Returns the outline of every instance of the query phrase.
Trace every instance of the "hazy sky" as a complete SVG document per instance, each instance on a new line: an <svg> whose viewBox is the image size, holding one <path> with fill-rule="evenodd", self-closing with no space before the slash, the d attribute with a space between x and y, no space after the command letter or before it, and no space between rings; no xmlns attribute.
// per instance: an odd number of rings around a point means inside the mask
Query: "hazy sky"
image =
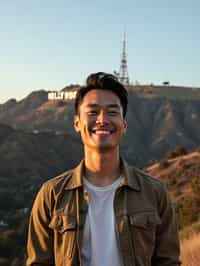
<svg viewBox="0 0 200 266"><path fill-rule="evenodd" d="M40 89L53 90L59 90L72 83L83 84L88 74L92 72L101 71L112 72L119 69L122 47L123 30L125 25L127 34L127 56L129 76L132 82L138 81L143 84L148 83L160 84L164 81L169 81L173 84L179 85L200 86L200 14L200 2L196 0L169 0L165 1L151 0L128 0L124 1L94 0L53 1L49 0L38 0L30 1L20 0L6 1L0 0L0 104L11 98L23 99L32 91Z"/></svg>

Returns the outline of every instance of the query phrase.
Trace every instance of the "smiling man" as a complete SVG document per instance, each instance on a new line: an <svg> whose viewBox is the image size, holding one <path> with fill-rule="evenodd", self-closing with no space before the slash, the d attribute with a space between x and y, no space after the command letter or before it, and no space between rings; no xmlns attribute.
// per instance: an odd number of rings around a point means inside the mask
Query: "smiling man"
<svg viewBox="0 0 200 266"><path fill-rule="evenodd" d="M77 167L66 172L46 182L39 191L34 203L30 218L27 252L27 266L39 265L74 266L78 265L86 266L179 266L179 244L177 228L174 211L166 189L160 181L127 164L120 156L119 147L122 138L127 129L127 123L126 116L128 99L126 90L113 75L100 72L90 75L87 79L87 84L78 91L75 102L74 129L80 134L84 147L84 158Z"/></svg>

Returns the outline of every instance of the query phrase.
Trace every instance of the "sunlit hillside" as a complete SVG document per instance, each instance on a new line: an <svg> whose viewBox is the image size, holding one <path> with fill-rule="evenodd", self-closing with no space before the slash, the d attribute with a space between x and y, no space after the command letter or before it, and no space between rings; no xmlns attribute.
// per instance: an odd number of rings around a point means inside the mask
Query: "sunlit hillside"
<svg viewBox="0 0 200 266"><path fill-rule="evenodd" d="M181 256L182 266L199 266L200 264L200 232L199 234L195 234L193 235L188 239L183 239L181 242Z"/></svg>
<svg viewBox="0 0 200 266"><path fill-rule="evenodd" d="M199 148L195 151L191 153L187 153L187 150L183 147L179 146L173 150L167 152L165 156L161 161L154 164L150 166L145 169L149 174L158 178L162 180L166 185L170 193L175 206L176 211L179 225L179 228L182 229L198 221L199 220L200 206L200 150Z"/></svg>

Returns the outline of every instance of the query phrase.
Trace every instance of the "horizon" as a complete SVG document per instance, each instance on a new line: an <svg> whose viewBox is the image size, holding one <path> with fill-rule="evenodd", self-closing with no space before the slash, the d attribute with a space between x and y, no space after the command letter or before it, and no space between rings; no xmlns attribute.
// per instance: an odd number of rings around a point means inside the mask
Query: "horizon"
<svg viewBox="0 0 200 266"><path fill-rule="evenodd" d="M0 106L1 104L5 104L8 101L12 100L16 100L17 102L21 102L19 101L23 100L28 97L31 93L35 92L44 91L48 93L48 92L52 92L56 91L58 92L65 88L66 87L70 87L72 85L82 86L84 84L78 84L72 83L70 84L65 86L57 90L56 89L54 90L42 89L38 89L28 92L28 94L23 96L22 98L17 98L11 97L7 99L3 102L0 102ZM138 86L136 87L142 86L140 87L144 86L161 87L168 87L182 88L187 88L192 90L193 89L200 89L200 85L199 87L195 86L188 86L172 84L165 85L163 84L149 84L145 83L147 84L130 84L127 86Z"/></svg>
<svg viewBox="0 0 200 266"><path fill-rule="evenodd" d="M200 67L199 53L200 41L200 33L198 27L200 20L199 14L200 8L200 3L195 0L189 2L177 0L175 1L169 0L166 4L156 0L151 4L146 0L139 2L129 0L125 3L104 0L100 3L96 1L83 3L78 0L70 4L60 0L56 2L44 0L42 3L38 0L31 3L22 0L16 4L9 1L0 3L0 30L1 34L0 53L1 58L0 69L2 77L0 81L0 103L4 103L11 98L22 99L33 91L42 90L60 90L68 84L83 84L89 73L101 71L112 73L119 70L121 58L124 29L126 27L126 45L128 72L131 83L150 84L161 85L165 81L169 81L171 85L190 87L200 87L200 79L198 71Z"/></svg>

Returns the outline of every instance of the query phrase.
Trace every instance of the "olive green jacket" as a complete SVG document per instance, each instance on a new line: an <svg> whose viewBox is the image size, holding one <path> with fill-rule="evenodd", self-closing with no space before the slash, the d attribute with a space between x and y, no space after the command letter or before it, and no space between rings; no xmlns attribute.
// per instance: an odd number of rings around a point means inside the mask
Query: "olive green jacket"
<svg viewBox="0 0 200 266"><path fill-rule="evenodd" d="M158 180L133 167L128 166L126 162L121 159L121 174L122 178L121 185L116 191L114 199L114 208L119 245L121 250L124 266L175 266L179 265L179 244L178 233L174 210L170 201L169 196L163 184ZM30 218L27 248L27 266L74 266L81 265L80 254L84 225L88 208L89 200L87 192L83 187L82 176L84 165L84 161L80 161L82 162L74 169L68 171L44 183L37 196L34 203Z"/></svg>

